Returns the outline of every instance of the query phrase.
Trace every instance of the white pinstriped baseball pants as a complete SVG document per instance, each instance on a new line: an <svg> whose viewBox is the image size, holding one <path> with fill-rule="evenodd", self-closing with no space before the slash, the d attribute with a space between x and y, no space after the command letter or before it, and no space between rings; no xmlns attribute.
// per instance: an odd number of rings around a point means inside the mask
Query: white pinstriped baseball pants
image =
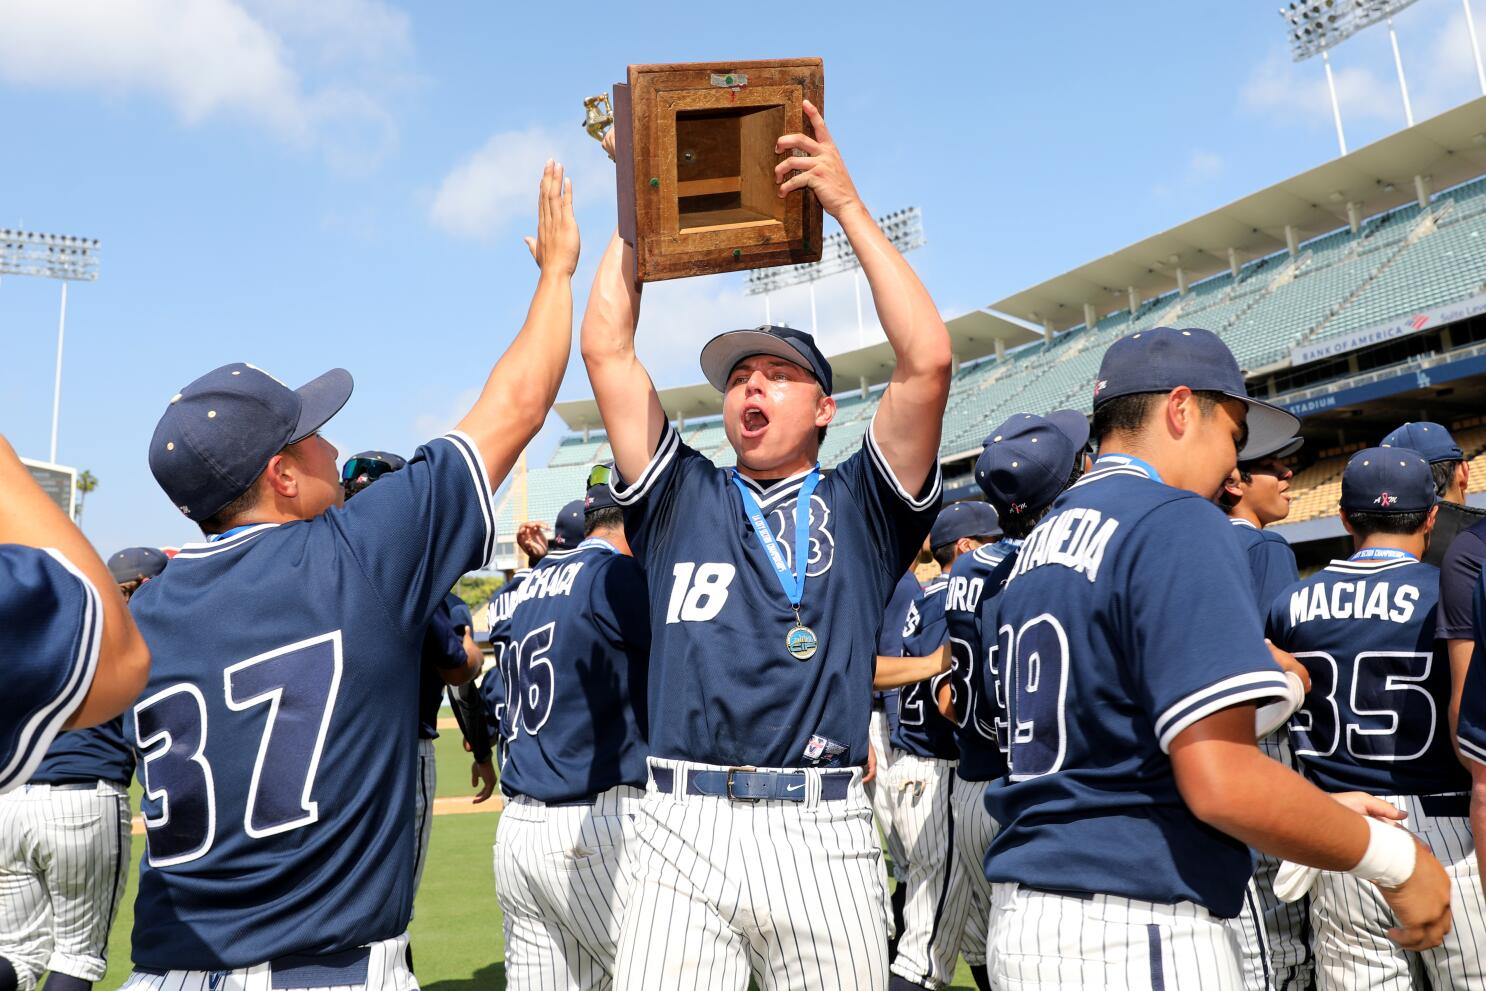
<svg viewBox="0 0 1486 991"><path fill-rule="evenodd" d="M816 991L823 988L883 991L887 988L885 869L859 767L843 800L820 801L819 771L806 770L805 801L739 802L720 797L661 793L651 784L638 815L634 889L624 920L616 969L616 986L624 991L744 991L753 974L761 991ZM651 765L675 768L678 782L687 768L720 769L712 766L651 758Z"/></svg>
<svg viewBox="0 0 1486 991"><path fill-rule="evenodd" d="M611 987L620 929L630 889L629 857L634 835L634 817L644 792L635 787L619 786L599 794L591 806L551 806L520 796L511 799L500 817L494 850L496 889L503 915L506 983L510 991L586 991Z"/></svg>
<svg viewBox="0 0 1486 991"><path fill-rule="evenodd" d="M414 872L414 894L415 898L420 886L426 862L431 833L434 801L437 790L437 764L434 740L420 738L418 742L418 778L414 791L415 849Z"/></svg>
<svg viewBox="0 0 1486 991"><path fill-rule="evenodd" d="M1070 896L1028 889L1014 883L994 882L987 952L988 973L993 987L1003 991L1073 991L1079 989L1129 989L1133 991L1240 991L1243 987L1235 937L1223 921L1195 903L1160 904L1110 895Z"/></svg>
<svg viewBox="0 0 1486 991"><path fill-rule="evenodd" d="M952 810L956 785L961 783L956 772L957 761L903 754L895 760L892 783L895 790L894 824L907 853L906 894L903 911L904 932L900 936L890 968L891 973L931 988L947 985L954 975L970 893L967 874L957 866L952 833Z"/></svg>
<svg viewBox="0 0 1486 991"><path fill-rule="evenodd" d="M95 982L105 976L107 939L124 888L130 855L130 806L126 789L112 782L101 781L84 789L28 784L0 797L0 955L12 962L22 991L30 991L48 970Z"/></svg>
<svg viewBox="0 0 1486 991"><path fill-rule="evenodd" d="M416 991L417 981L406 965L407 939L405 935L370 944L365 983L300 988L292 982L288 988L274 978L268 963L226 971L173 970L162 974L148 974L134 970L120 987L120 991Z"/></svg>
<svg viewBox="0 0 1486 991"><path fill-rule="evenodd" d="M1441 860L1451 881L1452 928L1440 947L1420 953L1407 952L1390 941L1385 933L1397 923L1374 885L1347 874L1321 873L1310 893L1316 957L1316 988L1320 991L1356 991L1382 989L1393 991L1429 986L1435 990L1486 988L1486 910L1468 817L1426 815L1417 796L1385 796L1387 800L1408 814L1403 823Z"/></svg>
<svg viewBox="0 0 1486 991"><path fill-rule="evenodd" d="M959 950L968 965L984 965L992 891L984 872L985 854L1000 827L985 808L984 796L987 782L966 780L956 776L952 806L954 829L954 870L962 872L962 884L967 894L961 926Z"/></svg>

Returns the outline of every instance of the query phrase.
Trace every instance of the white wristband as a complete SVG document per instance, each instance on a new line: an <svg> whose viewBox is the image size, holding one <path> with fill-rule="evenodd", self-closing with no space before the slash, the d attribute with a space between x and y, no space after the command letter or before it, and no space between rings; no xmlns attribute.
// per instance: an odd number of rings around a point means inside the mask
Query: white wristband
<svg viewBox="0 0 1486 991"><path fill-rule="evenodd" d="M1398 888L1413 874L1418 849L1410 832L1372 818L1367 818L1370 834L1369 845L1361 860L1349 873L1388 888Z"/></svg>

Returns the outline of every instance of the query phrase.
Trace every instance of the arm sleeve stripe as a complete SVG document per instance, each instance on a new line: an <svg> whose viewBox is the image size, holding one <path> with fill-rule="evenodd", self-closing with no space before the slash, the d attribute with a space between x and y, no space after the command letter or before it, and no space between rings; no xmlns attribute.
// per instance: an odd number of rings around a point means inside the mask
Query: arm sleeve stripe
<svg viewBox="0 0 1486 991"><path fill-rule="evenodd" d="M1478 763L1486 764L1486 747L1458 735L1457 740L1462 755Z"/></svg>
<svg viewBox="0 0 1486 991"><path fill-rule="evenodd" d="M52 741L63 725L85 698L94 678L101 645L102 617L99 594L89 579L57 550L45 547L45 552L65 568L80 584L84 593L84 607L77 655L73 660L67 681L55 697L31 716L18 734L16 750L7 763L0 767L0 792L25 782L39 765Z"/></svg>
<svg viewBox="0 0 1486 991"><path fill-rule="evenodd" d="M466 462L479 496L478 502L485 526L484 549L480 564L485 567L494 559L496 541L494 497L483 458L472 438L460 431L452 431L444 437L454 445Z"/></svg>
<svg viewBox="0 0 1486 991"><path fill-rule="evenodd" d="M615 488L611 479L611 492L616 502L623 506L633 505L645 496L652 487L660 474L674 457L680 445L680 437L675 428L668 426L657 447L655 455L637 479L626 488Z"/></svg>
<svg viewBox="0 0 1486 991"><path fill-rule="evenodd" d="M1282 672L1262 671L1234 676L1204 688L1185 697L1166 709L1156 721L1155 728L1162 751L1168 750L1171 740L1191 724L1222 709L1243 702L1266 698L1288 698L1288 684Z"/></svg>
<svg viewBox="0 0 1486 991"><path fill-rule="evenodd" d="M932 469L933 483L928 493L921 499L916 498L903 485L897 477L881 451L875 439L875 413L873 420L869 425L865 437L865 445L878 472L890 481L899 498L914 510L923 510L939 501L942 484L942 474L940 465L936 455Z"/></svg>

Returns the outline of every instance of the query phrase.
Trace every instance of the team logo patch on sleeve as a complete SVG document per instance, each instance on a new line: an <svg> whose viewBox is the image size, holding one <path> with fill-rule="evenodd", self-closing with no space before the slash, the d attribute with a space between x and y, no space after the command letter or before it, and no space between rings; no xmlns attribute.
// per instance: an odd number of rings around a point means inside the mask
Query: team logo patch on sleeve
<svg viewBox="0 0 1486 991"><path fill-rule="evenodd" d="M805 759L820 764L831 764L841 757L846 751L846 747L819 735L812 735L803 751Z"/></svg>

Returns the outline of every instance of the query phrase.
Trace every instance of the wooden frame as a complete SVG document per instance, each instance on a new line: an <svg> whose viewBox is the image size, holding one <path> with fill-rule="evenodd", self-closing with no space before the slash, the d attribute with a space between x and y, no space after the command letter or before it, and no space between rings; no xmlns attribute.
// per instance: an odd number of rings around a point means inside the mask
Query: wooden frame
<svg viewBox="0 0 1486 991"><path fill-rule="evenodd" d="M814 135L802 113L803 99L823 107L823 66L820 58L773 61L628 66L628 85L616 85L614 93L620 234L635 250L637 282L817 261L821 253L822 209L809 189L778 198L772 169L787 157L773 151L778 136L799 131Z"/></svg>

